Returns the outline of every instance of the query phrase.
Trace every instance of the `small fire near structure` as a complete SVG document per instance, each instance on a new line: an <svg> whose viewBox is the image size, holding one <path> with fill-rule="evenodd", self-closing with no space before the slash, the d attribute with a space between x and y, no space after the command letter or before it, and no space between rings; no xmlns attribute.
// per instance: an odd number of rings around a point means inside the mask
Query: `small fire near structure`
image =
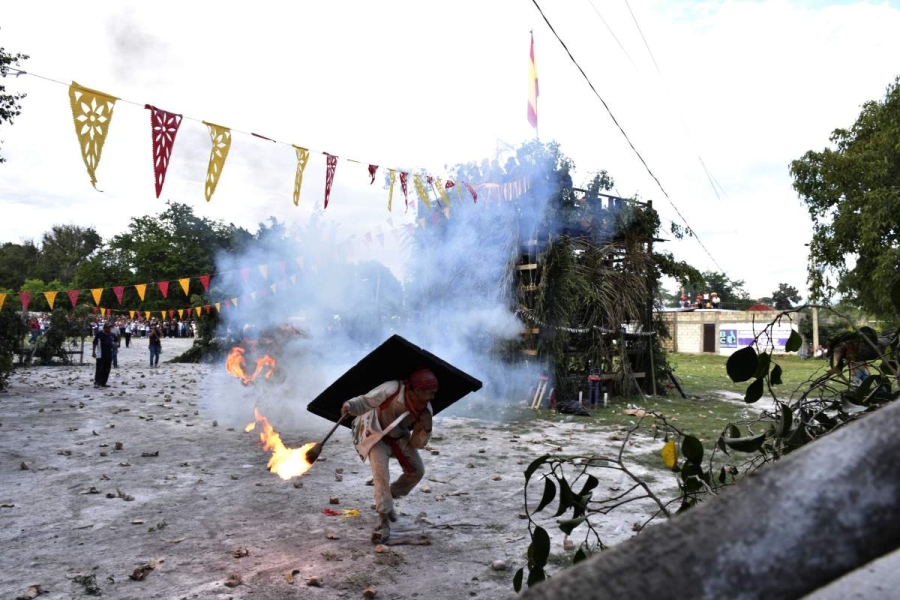
<svg viewBox="0 0 900 600"><path fill-rule="evenodd" d="M249 385L253 381L265 370L265 378L270 379L275 370L276 364L276 360L267 354L260 358L256 359L255 369L249 375L246 368L247 366L247 359L245 355L247 350L241 346L236 346L231 349L226 360L226 369L228 373L237 378L245 385Z"/></svg>

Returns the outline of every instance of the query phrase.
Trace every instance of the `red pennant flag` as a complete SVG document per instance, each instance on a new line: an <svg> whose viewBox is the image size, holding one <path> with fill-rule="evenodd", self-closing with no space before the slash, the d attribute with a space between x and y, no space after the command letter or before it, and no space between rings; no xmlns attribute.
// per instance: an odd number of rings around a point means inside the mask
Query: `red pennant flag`
<svg viewBox="0 0 900 600"><path fill-rule="evenodd" d="M476 190L467 182L463 182L466 188L472 196L473 198L473 202L477 203L478 196Z"/></svg>
<svg viewBox="0 0 900 600"><path fill-rule="evenodd" d="M406 208L408 209L408 179L409 173L401 172L400 175L401 189L404 195Z"/></svg>
<svg viewBox="0 0 900 600"><path fill-rule="evenodd" d="M70 302L73 308L76 306L78 300L79 292L81 290L69 290L67 293L70 300Z"/></svg>
<svg viewBox="0 0 900 600"><path fill-rule="evenodd" d="M20 300L22 305L22 310L27 313L29 304L32 297L32 293L23 291L18 294Z"/></svg>
<svg viewBox="0 0 900 600"><path fill-rule="evenodd" d="M374 183L376 174L378 167L379 166L370 164L369 166L368 164L368 171L371 179L370 180L370 185Z"/></svg>
<svg viewBox="0 0 900 600"><path fill-rule="evenodd" d="M249 281L250 273L250 269L248 268L244 268L240 270L241 276L245 284L250 282Z"/></svg>
<svg viewBox="0 0 900 600"><path fill-rule="evenodd" d="M210 275L203 275L199 277L200 281L202 283L205 292L208 292L210 277Z"/></svg>
<svg viewBox="0 0 900 600"><path fill-rule="evenodd" d="M208 316L209 313L210 315L211 309L211 305L205 305L205 307L204 308Z"/></svg>
<svg viewBox="0 0 900 600"><path fill-rule="evenodd" d="M170 309L169 312L169 317L170 319L174 318L175 311L174 309Z"/></svg>
<svg viewBox="0 0 900 600"><path fill-rule="evenodd" d="M451 180L449 180L445 182L445 189L449 190L455 186L455 183Z"/></svg>
<svg viewBox="0 0 900 600"><path fill-rule="evenodd" d="M191 316L192 310L192 308L187 308L186 310L186 314L187 316Z"/></svg>
<svg viewBox="0 0 900 600"><path fill-rule="evenodd" d="M169 283L168 281L163 281L165 282L158 282L158 286L164 298L168 297L167 296Z"/></svg>
<svg viewBox="0 0 900 600"><path fill-rule="evenodd" d="M124 286L115 286L112 288L117 299L120 305L122 302L123 294L124 290Z"/></svg>
<svg viewBox="0 0 900 600"><path fill-rule="evenodd" d="M280 270L280 274L281 273L283 277L286 273L286 261L278 261L278 265Z"/></svg>
<svg viewBox="0 0 900 600"><path fill-rule="evenodd" d="M176 135L182 120L182 115L167 112L148 104L145 108L151 110L151 128L153 152L154 180L157 198L159 198L162 190Z"/></svg>
<svg viewBox="0 0 900 600"><path fill-rule="evenodd" d="M97 313L97 307L92 307L92 313L95 314Z"/></svg>
<svg viewBox="0 0 900 600"><path fill-rule="evenodd" d="M323 208L327 209L337 163L337 157L328 153L324 153L326 156L326 181L324 205Z"/></svg>

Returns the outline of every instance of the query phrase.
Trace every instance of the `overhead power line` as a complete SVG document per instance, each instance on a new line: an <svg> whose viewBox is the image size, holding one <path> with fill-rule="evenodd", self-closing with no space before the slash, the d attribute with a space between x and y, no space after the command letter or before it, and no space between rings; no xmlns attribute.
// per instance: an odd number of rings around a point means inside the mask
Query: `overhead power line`
<svg viewBox="0 0 900 600"><path fill-rule="evenodd" d="M631 63L635 70L640 71L636 64L627 51L610 26L593 3L593 0L587 0L601 21L606 27L610 34L617 43L620 48Z"/></svg>
<svg viewBox="0 0 900 600"><path fill-rule="evenodd" d="M713 191L719 201L721 201L720 190L724 193L722 188L711 174L701 156L683 118L679 110L675 110L680 122L689 140L694 146L694 150ZM624 0L626 5L648 53L653 63L657 73L670 99L672 95L671 91L645 36L628 1Z"/></svg>
<svg viewBox="0 0 900 600"><path fill-rule="evenodd" d="M623 136L648 173L655 182L667 200L684 224L690 234L698 243L720 272L725 272L700 239L698 235L689 224L649 166L630 139L611 111L608 105L599 93L585 72L547 18L537 1L532 0L548 27L560 43L595 95L600 101L612 120Z"/></svg>

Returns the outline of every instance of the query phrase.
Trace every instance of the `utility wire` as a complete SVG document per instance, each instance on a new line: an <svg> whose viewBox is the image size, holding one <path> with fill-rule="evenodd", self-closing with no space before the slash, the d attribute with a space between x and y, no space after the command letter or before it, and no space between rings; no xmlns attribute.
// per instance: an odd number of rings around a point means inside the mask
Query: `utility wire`
<svg viewBox="0 0 900 600"><path fill-rule="evenodd" d="M591 81L547 18L537 1L532 0L548 27L560 43L593 92L603 105L610 117L648 173L655 182L676 213L685 225L690 235L694 237L720 272L725 272L702 242L697 234L691 227L662 185L660 181L647 164L611 111L608 105L600 95Z"/></svg>
<svg viewBox="0 0 900 600"><path fill-rule="evenodd" d="M636 64L613 31L594 4L593 0L587 0L601 21L606 27L610 34L631 63L635 70L640 71Z"/></svg>
<svg viewBox="0 0 900 600"><path fill-rule="evenodd" d="M672 95L671 91L665 78L662 73L653 53L632 9L628 0L624 0L626 5L648 53L653 63L657 73L664 86L669 97L671 100ZM688 138L694 146L697 157L718 200L721 201L721 197L717 188L721 189L724 195L724 190L718 183L711 174L701 156L682 116L680 111L675 111Z"/></svg>

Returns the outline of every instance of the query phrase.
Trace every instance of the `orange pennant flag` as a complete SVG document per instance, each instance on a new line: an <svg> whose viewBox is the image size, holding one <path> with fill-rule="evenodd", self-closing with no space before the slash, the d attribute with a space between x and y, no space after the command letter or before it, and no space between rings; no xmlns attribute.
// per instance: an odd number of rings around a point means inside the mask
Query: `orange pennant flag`
<svg viewBox="0 0 900 600"><path fill-rule="evenodd" d="M188 293L190 282L190 278L182 278L178 280L181 286L184 291L185 295L188 295Z"/></svg>
<svg viewBox="0 0 900 600"><path fill-rule="evenodd" d="M150 315L151 315L150 311L145 311L145 317L148 321L150 319Z"/></svg>
<svg viewBox="0 0 900 600"><path fill-rule="evenodd" d="M148 284L137 284L133 287L135 287L138 295L141 301L144 301L147 285Z"/></svg>
<svg viewBox="0 0 900 600"><path fill-rule="evenodd" d="M7 295L6 293L0 293L0 309L2 309L4 303Z"/></svg>
<svg viewBox="0 0 900 600"><path fill-rule="evenodd" d="M216 312L220 312L220 303L219 302L215 303Z"/></svg>
<svg viewBox="0 0 900 600"><path fill-rule="evenodd" d="M161 316L161 319L164 320L165 320L166 316L165 310L160 312Z"/></svg>
<svg viewBox="0 0 900 600"><path fill-rule="evenodd" d="M182 309L178 309L177 311L180 319L183 317L184 310Z"/></svg>
<svg viewBox="0 0 900 600"><path fill-rule="evenodd" d="M129 313L129 318L133 320L134 318L135 312L134 310L130 310Z"/></svg>
<svg viewBox="0 0 900 600"><path fill-rule="evenodd" d="M97 306L99 304L102 294L104 288L94 288L90 290Z"/></svg>
<svg viewBox="0 0 900 600"><path fill-rule="evenodd" d="M89 174L92 186L96 189L97 180L95 173L99 163L103 147L109 127L115 103L117 98L98 91L83 87L73 81L69 89L69 96L75 129L84 163Z"/></svg>
<svg viewBox="0 0 900 600"><path fill-rule="evenodd" d="M263 264L258 266L258 270L262 275L264 279L268 279L268 266L267 264Z"/></svg>
<svg viewBox="0 0 900 600"><path fill-rule="evenodd" d="M55 291L48 291L44 293L45 297L49 305L51 311L53 310L55 299L57 292Z"/></svg>

